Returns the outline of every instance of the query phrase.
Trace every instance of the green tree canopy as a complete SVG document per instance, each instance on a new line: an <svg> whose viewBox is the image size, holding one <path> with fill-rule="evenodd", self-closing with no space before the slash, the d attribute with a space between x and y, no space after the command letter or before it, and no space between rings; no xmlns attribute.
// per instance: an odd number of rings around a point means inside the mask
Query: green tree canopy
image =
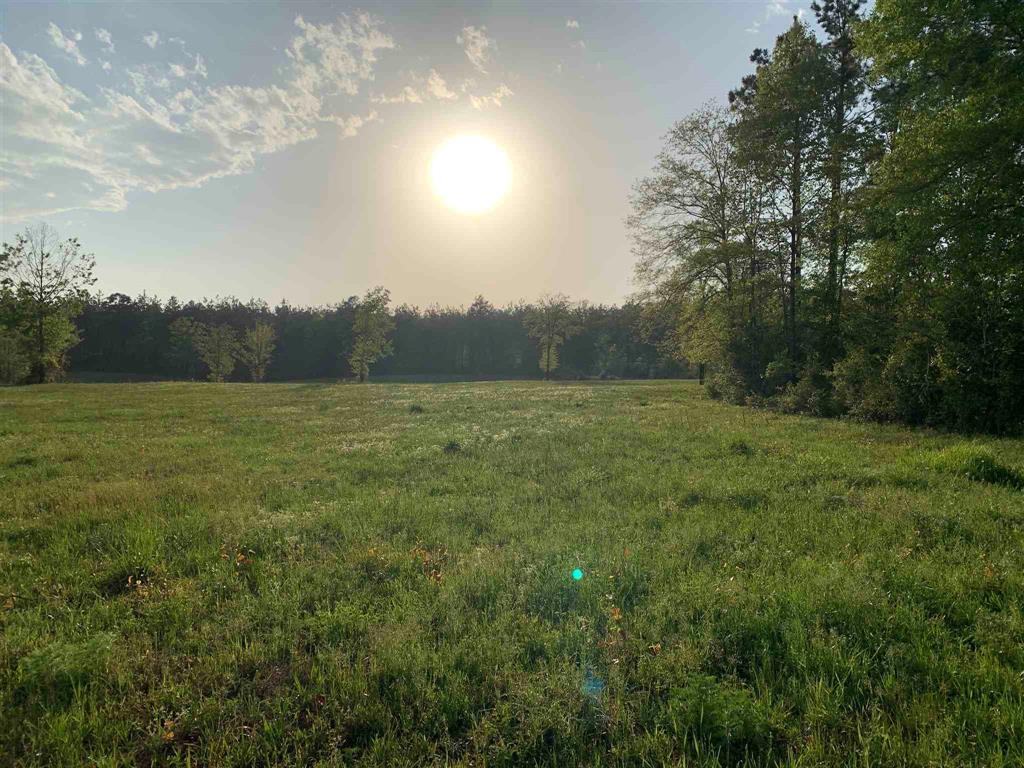
<svg viewBox="0 0 1024 768"><path fill-rule="evenodd" d="M395 329L395 323L389 311L390 293L384 288L379 286L368 291L356 306L352 332L353 337L351 350L348 361L360 384L368 379L371 365L381 358L392 354L393 348L388 336Z"/></svg>
<svg viewBox="0 0 1024 768"><path fill-rule="evenodd" d="M91 254L85 253L76 238L61 240L56 231L45 223L16 234L14 244L3 243L3 256L0 260L0 279L8 337L26 354L31 380L40 383L64 372L66 352L80 340L73 319L81 310L89 288L95 281L93 274L95 262Z"/></svg>
<svg viewBox="0 0 1024 768"><path fill-rule="evenodd" d="M549 379L551 372L559 366L559 349L564 342L580 331L580 325L568 297L559 294L543 297L534 305L530 307L524 318L524 323L530 337L537 342L539 350L539 365L544 374L545 380Z"/></svg>

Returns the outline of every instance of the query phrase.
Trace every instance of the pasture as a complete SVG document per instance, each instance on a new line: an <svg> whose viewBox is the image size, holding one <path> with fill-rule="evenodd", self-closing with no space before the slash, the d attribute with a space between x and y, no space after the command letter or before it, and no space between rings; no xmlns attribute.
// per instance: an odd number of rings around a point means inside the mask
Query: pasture
<svg viewBox="0 0 1024 768"><path fill-rule="evenodd" d="M209 384L50 385L0 391L0 764L21 766L522 765L1021 765L1024 759L1024 443L772 414L708 401L693 382L593 383L489 382L468 384L271 385Z"/></svg>

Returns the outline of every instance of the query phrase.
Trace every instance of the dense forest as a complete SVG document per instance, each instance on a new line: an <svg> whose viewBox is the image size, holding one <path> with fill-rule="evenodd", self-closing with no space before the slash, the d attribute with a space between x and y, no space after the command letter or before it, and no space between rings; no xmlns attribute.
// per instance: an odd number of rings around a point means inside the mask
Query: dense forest
<svg viewBox="0 0 1024 768"><path fill-rule="evenodd" d="M213 327L228 325L239 339L259 322L273 329L275 345L265 378L274 381L353 377L357 375L349 361L355 342L354 326L361 299L355 296L330 307L294 307L284 302L272 308L261 302L230 299L183 303L116 294L88 299L76 321L82 340L69 351L70 370L78 374L93 373L191 379L206 378L208 370L179 321L184 318ZM499 309L479 296L469 308L432 307L424 310L404 305L389 311L394 324L389 336L392 352L372 364L372 376L485 377L540 377L539 350L523 322L531 309L525 303ZM638 340L638 305L620 307L582 305L571 308L580 328L562 344L556 375L563 378L676 376L686 373L685 367L659 352L656 344ZM250 380L250 369L241 363L227 378Z"/></svg>
<svg viewBox="0 0 1024 768"><path fill-rule="evenodd" d="M708 393L732 402L821 415L839 415L1005 433L1024 431L1024 4L1014 0L879 0L867 15L860 0L825 0L811 4L818 31L798 16L770 50L754 50L751 71L733 91L673 125L652 174L635 185L628 222L635 244L637 294L622 307L572 305L563 296L498 309L480 297L468 308L391 308L383 288L327 307L302 308L231 299L191 302L92 293L92 261L75 239L59 241L45 228L28 231L0 252L0 380L50 380L65 371L153 377L286 380L374 375L624 377L675 376L707 371Z"/></svg>

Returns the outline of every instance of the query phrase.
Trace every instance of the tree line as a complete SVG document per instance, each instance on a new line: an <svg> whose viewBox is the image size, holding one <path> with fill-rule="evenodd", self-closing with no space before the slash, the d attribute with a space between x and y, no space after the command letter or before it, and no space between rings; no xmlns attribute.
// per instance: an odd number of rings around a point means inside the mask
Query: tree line
<svg viewBox="0 0 1024 768"><path fill-rule="evenodd" d="M575 303L559 295L500 308L478 296L468 308L434 306L423 309L405 304L392 308L389 292L379 287L328 306L296 307L284 301L272 308L264 301L229 298L195 301L91 292L93 260L75 239L60 240L51 228L31 227L3 248L0 267L0 383L58 381L70 373L82 378L154 378L224 381L274 381L352 378L362 382L373 375L443 377L643 378L684 376L690 373L685 363L666 353L658 341L670 328L655 326L639 304L629 302L621 307Z"/></svg>
<svg viewBox="0 0 1024 768"><path fill-rule="evenodd" d="M709 392L731 401L823 415L839 414L997 432L1021 432L1024 418L1024 3L1007 0L957 1L878 0L867 16L859 0L825 0L811 4L822 36L797 17L770 50L754 50L751 70L721 104L709 104L674 125L651 175L635 184L630 220L644 300L672 319L669 346L677 356L707 365Z"/></svg>

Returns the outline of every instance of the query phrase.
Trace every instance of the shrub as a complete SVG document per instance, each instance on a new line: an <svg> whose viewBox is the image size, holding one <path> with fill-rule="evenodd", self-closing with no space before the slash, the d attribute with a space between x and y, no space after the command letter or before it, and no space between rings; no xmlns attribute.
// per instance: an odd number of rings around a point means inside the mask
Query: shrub
<svg viewBox="0 0 1024 768"><path fill-rule="evenodd" d="M705 383L705 390L708 396L714 399L719 399L734 404L743 404L748 390L747 385L740 374L732 368L721 371L717 371L707 376Z"/></svg>
<svg viewBox="0 0 1024 768"><path fill-rule="evenodd" d="M770 399L770 405L782 412L791 414L800 413L816 416L828 415L830 409L829 404L830 400L827 390L817 384L813 377L805 377L796 382L786 385L782 391Z"/></svg>
<svg viewBox="0 0 1024 768"><path fill-rule="evenodd" d="M895 394L892 390L889 379L883 377L883 365L862 349L855 349L833 367L831 375L835 400L838 409L857 418L881 421L891 421L896 417L895 406Z"/></svg>

